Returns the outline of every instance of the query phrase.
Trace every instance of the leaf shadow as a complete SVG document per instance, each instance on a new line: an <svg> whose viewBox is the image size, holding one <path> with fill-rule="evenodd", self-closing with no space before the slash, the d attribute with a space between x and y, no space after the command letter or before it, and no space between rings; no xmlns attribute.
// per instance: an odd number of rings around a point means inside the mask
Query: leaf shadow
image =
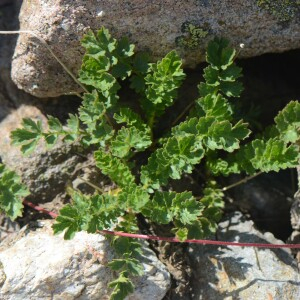
<svg viewBox="0 0 300 300"><path fill-rule="evenodd" d="M254 248L242 248L235 246L221 246L217 247L214 245L191 245L189 248L189 255L190 263L193 269L191 280L191 285L193 298L197 299L202 297L212 299L221 300L229 296L234 297L231 299L238 299L241 292L258 283L266 283L291 284L296 286L300 286L300 281L294 280L291 276L286 280L278 280L274 277L270 278L268 270L269 266L265 263L266 251L271 251L274 256L274 260L278 262L278 267L283 267L288 266L292 268L291 272L298 272L296 263L288 251L281 249L271 249L265 250ZM242 232L231 228L241 224L242 217L235 221L230 217L227 226L218 231L218 239L224 241L235 241L251 243L269 243L268 239L261 236L256 235L257 232Z"/></svg>

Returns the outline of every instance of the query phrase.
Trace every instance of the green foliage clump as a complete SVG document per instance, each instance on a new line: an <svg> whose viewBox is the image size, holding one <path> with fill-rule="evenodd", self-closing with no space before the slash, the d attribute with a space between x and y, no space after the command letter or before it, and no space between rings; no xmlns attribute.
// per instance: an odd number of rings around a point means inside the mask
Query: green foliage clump
<svg viewBox="0 0 300 300"><path fill-rule="evenodd" d="M77 115L71 115L65 127L57 119L49 116L47 130L43 129L40 122L29 119L23 119L23 127L12 132L11 136L14 145L20 145L23 153L29 154L42 138L50 148L60 138L67 142L76 142L87 148L93 146L96 166L116 184L119 188L101 194L97 189L93 195L85 195L76 190L69 190L72 201L61 209L53 228L55 233L63 232L66 239L72 238L77 231L84 230L93 233L106 229L133 233L138 232L138 216L150 223L173 225L172 231L179 240L204 238L215 232L224 204L222 190L211 177L215 175L227 176L232 173L242 173L253 174L258 171L268 172L297 166L299 159L300 104L294 101L287 105L277 116L271 131L262 133L260 137L249 140L251 133L247 123L235 117L233 99L239 97L243 89L242 84L238 80L241 76L241 69L235 65L236 51L230 47L227 40L216 38L209 43L206 56L208 64L204 71L205 82L199 83L199 98L195 100L195 105L183 120L172 128L158 141L156 134L160 119L176 99L178 91L185 77L181 59L174 50L156 63L149 63L147 55L134 53L134 47L125 37L119 41L111 37L107 29L103 28L96 33L90 32L83 38L82 43L86 50L84 57L79 79L87 88ZM112 289L111 299L124 299L134 288L131 277L143 274L143 266L141 262L142 248L139 242L123 237L112 237L111 242L117 256L108 265L119 274L118 278L109 284ZM200 199L189 191L179 192L170 190L170 179L179 180L185 173L192 173L196 166L202 163L209 175ZM124 107L119 100L118 92L124 79L139 97L139 108ZM141 159L137 153L143 153L145 159Z"/></svg>
<svg viewBox="0 0 300 300"><path fill-rule="evenodd" d="M22 215L23 203L23 198L29 195L29 191L25 185L21 183L20 177L13 171L8 170L3 164L0 164L0 211L5 213L9 217L13 220Z"/></svg>

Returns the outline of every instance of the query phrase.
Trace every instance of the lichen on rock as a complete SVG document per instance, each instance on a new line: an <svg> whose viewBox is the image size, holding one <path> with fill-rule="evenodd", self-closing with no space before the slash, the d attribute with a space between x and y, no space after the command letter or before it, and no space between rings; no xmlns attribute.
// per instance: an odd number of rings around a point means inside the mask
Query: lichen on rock
<svg viewBox="0 0 300 300"><path fill-rule="evenodd" d="M181 29L182 33L184 33L184 35L178 36L175 41L176 45L180 47L183 47L187 49L196 49L207 35L208 35L209 32L192 22L187 21L182 24Z"/></svg>
<svg viewBox="0 0 300 300"><path fill-rule="evenodd" d="M257 5L264 9L268 10L268 11L281 21L283 21L283 22L292 20L296 15L296 14L300 12L300 1L298 0L257 0Z"/></svg>

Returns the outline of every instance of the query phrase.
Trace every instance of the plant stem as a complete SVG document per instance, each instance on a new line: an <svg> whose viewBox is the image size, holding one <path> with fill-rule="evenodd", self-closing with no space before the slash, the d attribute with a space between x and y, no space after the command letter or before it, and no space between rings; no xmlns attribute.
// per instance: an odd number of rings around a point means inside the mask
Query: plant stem
<svg viewBox="0 0 300 300"><path fill-rule="evenodd" d="M51 54L55 59L69 75L83 90L84 92L88 93L88 90L80 83L76 77L69 69L61 60L52 50L44 39L38 35L34 32L30 30L20 30L16 31L0 31L0 34L29 34L37 38L45 47Z"/></svg>
<svg viewBox="0 0 300 300"><path fill-rule="evenodd" d="M195 101L192 102L188 104L188 105L172 123L171 125L172 127L186 114L195 103Z"/></svg>
<svg viewBox="0 0 300 300"><path fill-rule="evenodd" d="M245 178L241 180L226 187L222 188L222 191L226 191L232 188L247 182L248 181L262 174L263 172L261 171L255 174Z"/></svg>
<svg viewBox="0 0 300 300"><path fill-rule="evenodd" d="M77 177L85 183L92 187L96 190L99 191L102 195L104 192L101 188L86 180L82 177Z"/></svg>
<svg viewBox="0 0 300 300"><path fill-rule="evenodd" d="M84 85L80 83L80 82L76 77L70 70L62 61L53 51L49 46L45 40L34 32L29 30L19 30L17 31L0 31L0 34L29 34L35 37L41 42L54 58L62 67L77 84L82 88L85 93L89 93L89 92L85 87ZM104 114L105 117L108 123L114 128L113 124L108 115L106 114ZM79 97L82 97L76 92L72 92L72 94L74 94Z"/></svg>
<svg viewBox="0 0 300 300"><path fill-rule="evenodd" d="M110 126L114 129L115 129L114 125L111 120L107 113L104 113L104 116Z"/></svg>
<svg viewBox="0 0 300 300"><path fill-rule="evenodd" d="M245 45L242 43L241 43L238 50L235 55L235 56L233 60L234 62L236 60L243 49L244 49Z"/></svg>

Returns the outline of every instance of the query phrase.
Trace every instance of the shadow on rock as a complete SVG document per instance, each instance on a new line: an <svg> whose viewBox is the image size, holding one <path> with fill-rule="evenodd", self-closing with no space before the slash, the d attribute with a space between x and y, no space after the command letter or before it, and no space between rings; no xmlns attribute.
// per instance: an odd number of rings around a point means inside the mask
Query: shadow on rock
<svg viewBox="0 0 300 300"><path fill-rule="evenodd" d="M189 249L189 256L190 262L193 267L191 282L193 293L193 299L213 299L220 300L229 297L233 297L227 299L269 299L266 297L274 297L271 299L299 299L300 295L300 284L298 271L294 260L289 251L281 249L260 249L249 247L240 247L234 246L222 247L218 247L210 245L191 245ZM219 240L252 243L269 243L284 244L269 233L263 234L255 229L252 221L247 221L240 212L236 212L220 223L217 236Z"/></svg>

